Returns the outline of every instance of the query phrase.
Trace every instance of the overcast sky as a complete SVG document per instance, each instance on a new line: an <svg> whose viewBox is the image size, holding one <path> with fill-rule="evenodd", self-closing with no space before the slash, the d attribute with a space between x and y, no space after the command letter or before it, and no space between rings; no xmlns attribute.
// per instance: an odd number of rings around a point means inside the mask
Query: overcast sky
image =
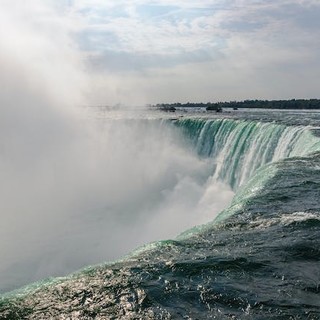
<svg viewBox="0 0 320 320"><path fill-rule="evenodd" d="M320 98L319 89L320 63L320 1L316 0L150 0L45 0L52 4L58 17L64 16L68 22L68 32L71 32L75 47L80 51L87 72L90 76L90 89L88 94L90 103L109 104L117 103L128 104L140 104L160 102L215 101L220 100L310 98ZM43 11L36 10L41 2L33 0L28 2L29 12L35 18L43 19L42 23L50 23ZM25 6L24 1L20 1L20 6Z"/></svg>

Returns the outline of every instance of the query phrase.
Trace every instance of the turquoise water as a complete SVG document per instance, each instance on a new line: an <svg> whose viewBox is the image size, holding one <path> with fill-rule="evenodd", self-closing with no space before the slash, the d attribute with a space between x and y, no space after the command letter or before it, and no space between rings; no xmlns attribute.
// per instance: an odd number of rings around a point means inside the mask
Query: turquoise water
<svg viewBox="0 0 320 320"><path fill-rule="evenodd" d="M161 241L146 245L120 261L86 269L70 276L31 286L23 290L3 296L0 305L1 319L198 319L320 319L320 142L317 129L317 114L312 115L312 127L300 119L301 113L286 114L282 119L278 114L247 117L243 116L224 119L188 116L165 121L164 128L173 126L181 132L186 142L201 158L210 163L212 184L223 180L236 192L231 205L220 213L212 222L186 230L174 240Z"/></svg>

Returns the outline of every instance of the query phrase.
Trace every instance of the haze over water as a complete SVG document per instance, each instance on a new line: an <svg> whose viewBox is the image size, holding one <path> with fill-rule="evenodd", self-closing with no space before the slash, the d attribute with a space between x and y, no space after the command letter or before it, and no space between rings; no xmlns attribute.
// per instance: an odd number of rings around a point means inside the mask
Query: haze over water
<svg viewBox="0 0 320 320"><path fill-rule="evenodd" d="M319 257L317 249L318 221L318 154L318 140L319 114L315 112L242 112L211 116L204 113L164 115L137 108L99 114L88 106L121 104L141 106L147 103L248 99L275 99L296 97L313 98L318 95L319 47L317 43L319 3L311 0L278 2L274 1L201 1L196 3L156 1L151 4L141 0L133 2L78 1L2 0L0 6L0 207L1 223L0 244L0 292L6 292L46 277L66 275L86 266L120 258L139 246L154 241L172 238L191 227L213 221L217 215L225 233L211 232L210 226L189 231L197 240L171 242L165 248L157 241L155 251L141 252L141 274L148 273L151 277L139 290L152 299L150 309L164 308L163 314L181 312L162 299L168 291L174 293L167 299L179 304L179 296L191 290L194 294L190 299L200 304L194 314L198 316L214 309L219 300L226 316L252 308L268 307L266 301L276 299L270 287L265 290L258 284L265 281L280 288L284 280L283 304L288 305L286 294L298 291L295 315L305 308L313 318L319 308L315 296L318 292L319 276L316 268ZM245 288L234 297L225 277L241 266L247 276L258 280L255 288ZM264 249L272 254L274 248L259 246L261 228L265 236L263 243L276 243L279 254L274 256L274 264L262 255ZM291 315L283 306L270 303L271 314ZM180 286L174 288L158 276L167 272ZM184 282L189 273L200 272L195 282ZM126 261L118 270L129 268L128 277L135 275L134 262L131 270ZM221 274L212 276L208 270L219 270L219 260L226 262L221 264ZM114 275L110 283L122 282L124 275ZM235 229L245 228L244 234L228 227L229 216ZM148 291L154 280L161 293ZM198 256L200 265L183 265ZM141 314L150 308L138 302ZM216 295L212 290L217 288L214 276L220 279ZM245 260L252 249L252 261ZM257 299L251 299L250 292L256 292ZM183 312L187 312L188 301L184 302ZM293 265L292 274L284 272ZM235 276L234 283L244 283ZM235 243L247 243L244 248ZM299 240L302 232L306 241ZM174 260L182 265L169 264ZM106 314L117 316L109 310Z"/></svg>

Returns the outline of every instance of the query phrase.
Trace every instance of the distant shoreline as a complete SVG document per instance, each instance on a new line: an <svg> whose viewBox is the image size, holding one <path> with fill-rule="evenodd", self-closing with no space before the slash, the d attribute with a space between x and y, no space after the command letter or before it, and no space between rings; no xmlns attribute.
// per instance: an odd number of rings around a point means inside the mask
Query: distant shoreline
<svg viewBox="0 0 320 320"><path fill-rule="evenodd" d="M179 108L205 108L209 111L211 110L216 111L220 111L224 108L228 108L239 109L243 108L262 109L286 109L309 110L320 109L320 99L292 99L290 100L249 100L239 101L219 102L197 103L176 103L162 104L150 105L150 107L155 108L166 111L173 111Z"/></svg>

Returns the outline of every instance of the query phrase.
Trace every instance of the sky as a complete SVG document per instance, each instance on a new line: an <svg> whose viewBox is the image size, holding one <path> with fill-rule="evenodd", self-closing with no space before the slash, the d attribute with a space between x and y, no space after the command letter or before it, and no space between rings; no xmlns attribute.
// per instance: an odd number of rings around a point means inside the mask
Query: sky
<svg viewBox="0 0 320 320"><path fill-rule="evenodd" d="M320 2L316 0L203 0L194 1L154 0L109 1L97 0L75 0L63 2L70 13L82 25L76 32L76 40L80 50L86 54L88 68L95 73L95 89L93 94L98 102L132 104L164 102L227 101L231 100L256 99L319 98L320 52L320 19Z"/></svg>
<svg viewBox="0 0 320 320"><path fill-rule="evenodd" d="M183 0L56 0L33 0L26 3L21 0L2 0L1 5L13 8L14 14L18 19L15 24L23 24L40 28L44 36L65 39L80 57L79 68L83 69L87 83L85 95L89 104L109 104L140 105L164 102L198 102L260 99L319 98L318 78L320 73L320 44L318 40L320 35L320 2L316 0ZM25 39L18 33L12 36L26 48ZM58 39L56 45L64 40ZM60 27L56 30L57 20Z"/></svg>

